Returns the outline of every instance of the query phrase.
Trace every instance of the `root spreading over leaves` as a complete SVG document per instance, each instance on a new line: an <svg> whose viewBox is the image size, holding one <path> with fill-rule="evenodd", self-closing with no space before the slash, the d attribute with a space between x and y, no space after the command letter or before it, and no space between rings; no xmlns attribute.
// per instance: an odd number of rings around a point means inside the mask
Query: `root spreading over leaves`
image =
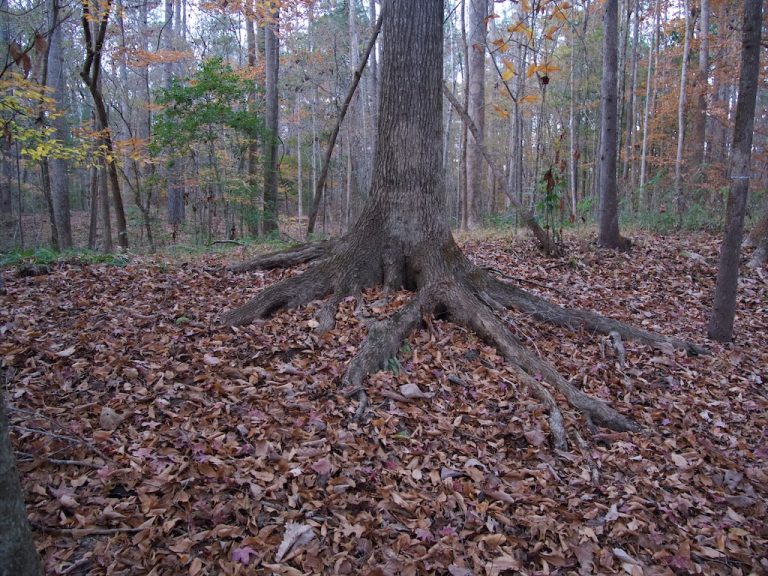
<svg viewBox="0 0 768 576"><path fill-rule="evenodd" d="M230 267L235 271L284 266L316 260L305 272L266 288L248 303L225 314L223 320L226 324L236 325L267 317L282 309L298 306L331 295L318 314L317 329L322 333L333 328L337 306L347 296L359 297L361 289L380 283L395 290L405 285L413 289L414 297L391 317L375 322L347 368L342 383L348 396L357 396L359 403L355 418L363 418L367 405L364 382L366 376L386 367L388 360L396 355L403 341L431 315L444 317L472 331L497 350L511 365L518 378L548 410L553 446L561 451L567 449L567 432L555 393L586 418L588 423L617 431L640 431L640 426L602 401L583 392L558 372L550 362L528 349L513 335L502 316L509 308L541 321L575 330L583 329L608 335L613 339L624 337L658 347L683 349L692 354L701 354L707 351L691 342L659 335L585 310L569 310L511 284L503 282L470 263L451 240L436 252L429 251L406 263L395 248L377 255L365 251L360 244L340 241L335 247L325 243L319 246L308 245L255 259L244 265Z"/></svg>

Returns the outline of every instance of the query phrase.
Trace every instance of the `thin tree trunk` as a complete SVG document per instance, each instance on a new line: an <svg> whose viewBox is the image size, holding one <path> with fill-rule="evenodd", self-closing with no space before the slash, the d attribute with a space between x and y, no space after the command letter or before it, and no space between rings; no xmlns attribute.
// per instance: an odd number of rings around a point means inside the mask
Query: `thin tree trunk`
<svg viewBox="0 0 768 576"><path fill-rule="evenodd" d="M337 122L331 134L323 162L319 177L315 185L314 192L313 205L309 217L307 233L310 236L314 231L315 225L327 178L330 161L339 131L348 109L371 52L374 46L382 24L384 9L382 9L377 22L363 56L355 73L344 102L342 105Z"/></svg>
<svg viewBox="0 0 768 576"><path fill-rule="evenodd" d="M54 130L51 136L64 143L67 139L67 124L65 98L65 79L64 52L62 44L61 11L59 0L49 0L49 24L51 31L47 51L47 59L44 83L51 87L53 97L56 101L59 114L51 120L51 125ZM72 247L72 236L70 218L70 195L67 171L67 161L61 158L52 158L47 160L49 168L51 195L59 248L63 250Z"/></svg>
<svg viewBox="0 0 768 576"><path fill-rule="evenodd" d="M692 151L691 162L693 166L698 167L703 163L706 145L706 127L707 105L709 57L709 0L701 0L701 11L699 23L699 47L698 68L696 81L697 95L697 102L693 120L692 135Z"/></svg>
<svg viewBox="0 0 768 576"><path fill-rule="evenodd" d="M110 253L114 251L112 236L112 232L110 212L109 202L107 168L102 164L99 170L99 188L100 204L102 216L103 232L102 247L103 253Z"/></svg>
<svg viewBox="0 0 768 576"><path fill-rule="evenodd" d="M94 165L89 169L90 175L90 180L89 187L90 191L89 222L88 245L89 249L93 250L97 250L98 216L99 192L99 183L98 168Z"/></svg>
<svg viewBox="0 0 768 576"><path fill-rule="evenodd" d="M484 140L485 120L485 52L488 5L487 0L469 0L469 26L467 39L469 56L467 68L468 74L468 103L467 112L478 130L479 141ZM487 214L488 201L487 196L486 173L477 141L471 133L468 138L467 155L467 228L477 228L482 226L484 218Z"/></svg>
<svg viewBox="0 0 768 576"><path fill-rule="evenodd" d="M762 15L762 0L746 0L743 24L739 89L733 137L733 147L730 166L731 185L727 203L726 226L723 242L721 246L717 279L712 310L708 326L708 337L724 343L732 339L734 322L744 217L746 210L749 187L754 120L760 68L759 61L761 47Z"/></svg>
<svg viewBox="0 0 768 576"><path fill-rule="evenodd" d="M616 167L617 151L617 95L618 17L618 0L607 0L604 17L603 67L601 89L600 172L598 244L602 247L616 249L626 248L626 243L620 236L618 222L618 209Z"/></svg>
<svg viewBox="0 0 768 576"><path fill-rule="evenodd" d="M641 197L641 209L648 209L648 195L645 188L646 184L646 175L650 114L652 103L655 97L655 91L653 88L655 84L655 78L653 75L653 60L658 40L658 34L660 22L660 4L661 0L656 0L655 12L656 11L652 35L651 47L649 48L647 68L646 85L646 91L643 122L643 134L640 165L640 174L639 185Z"/></svg>
<svg viewBox="0 0 768 576"><path fill-rule="evenodd" d="M687 81L688 61L690 50L691 20L689 4L689 0L684 0L685 22L685 35L680 80L678 108L678 134L677 151L675 165L675 173L674 188L678 227L682 227L682 223L686 205L683 181L684 159L685 131L686 126L685 121L686 91Z"/></svg>
<svg viewBox="0 0 768 576"><path fill-rule="evenodd" d="M266 120L265 125L267 133L264 149L264 202L263 227L265 235L279 230L277 197L278 193L278 175L279 113L278 90L279 64L279 41L277 36L279 24L279 8L275 8L269 16L270 21L264 26L265 36L266 103Z"/></svg>
<svg viewBox="0 0 768 576"><path fill-rule="evenodd" d="M640 13L640 0L634 0L633 43L632 41L631 70L631 81L627 104L626 130L625 145L625 154L623 159L622 176L622 180L625 184L629 184L630 169L632 165L632 157L634 153L636 113L635 108L636 101L638 58L639 31Z"/></svg>

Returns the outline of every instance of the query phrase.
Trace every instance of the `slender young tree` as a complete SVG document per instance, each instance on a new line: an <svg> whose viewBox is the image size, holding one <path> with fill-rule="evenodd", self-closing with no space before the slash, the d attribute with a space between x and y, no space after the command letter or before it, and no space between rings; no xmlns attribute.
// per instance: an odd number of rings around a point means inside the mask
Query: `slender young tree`
<svg viewBox="0 0 768 576"><path fill-rule="evenodd" d="M606 0L604 16L603 66L601 85L600 159L599 201L599 219L598 244L602 247L614 249L625 249L628 241L620 236L618 220L617 173L617 149L618 137L617 100L618 40L618 0Z"/></svg>
<svg viewBox="0 0 768 576"><path fill-rule="evenodd" d="M233 266L234 272L316 260L306 271L266 288L245 305L227 312L222 320L231 325L241 324L330 295L318 314L318 331L328 330L334 325L337 306L346 296L358 296L362 290L379 284L394 290L409 289L416 295L390 318L374 324L347 369L342 383L359 398L357 417L364 415L367 399L362 384L364 378L397 353L403 339L429 315L436 314L476 331L508 360L519 378L548 407L554 445L562 449L567 443L562 416L549 386L555 389L596 424L619 430L635 430L637 425L602 402L575 388L547 361L522 346L496 312L508 307L547 322L605 333L615 330L625 337L657 344L666 343L693 351L701 350L689 343L656 335L583 310L570 311L504 282L472 264L455 243L451 233L448 204L441 167L443 122L442 108L443 0L387 0L384 4L384 34L377 151L370 193L361 215L346 236L336 241L307 245Z"/></svg>
<svg viewBox="0 0 768 576"><path fill-rule="evenodd" d="M685 209L685 196L683 179L684 161L684 153L686 125L686 113L688 62L690 50L691 20L689 0L684 0L685 28L684 44L680 79L678 109L678 132L677 151L675 165L674 189L676 210L678 222L678 227L682 227L683 218Z"/></svg>
<svg viewBox="0 0 768 576"><path fill-rule="evenodd" d="M721 342L731 341L733 335L741 246L743 235L743 225L748 196L751 166L751 157L756 101L760 70L759 61L761 45L762 17L762 0L745 0L745 7L743 25L739 88L736 110L730 166L731 185L727 203L726 227L720 251L719 265L713 305L708 327L708 337Z"/></svg>
<svg viewBox="0 0 768 576"><path fill-rule="evenodd" d="M487 0L470 0L468 4L469 26L467 39L468 47L468 114L478 129L481 141L484 137L485 123L485 54L486 32L488 9ZM467 144L467 204L465 208L467 212L467 227L472 228L480 227L486 214L486 173L482 156L477 142L470 133Z"/></svg>
<svg viewBox="0 0 768 576"><path fill-rule="evenodd" d="M65 141L67 137L67 124L65 100L65 77L64 52L62 44L62 12L59 0L50 0L48 4L50 33L47 52L46 83L52 90L59 112L51 122L54 129L54 137L61 141ZM59 249L72 248L72 239L70 214L69 187L67 171L67 161L60 158L48 159L52 201Z"/></svg>
<svg viewBox="0 0 768 576"><path fill-rule="evenodd" d="M277 197L278 193L278 163L279 113L278 90L279 62L279 42L277 34L279 23L279 7L269 14L269 20L264 27L265 39L266 101L266 110L265 125L267 132L264 148L264 202L263 231L267 234L278 231Z"/></svg>
<svg viewBox="0 0 768 576"><path fill-rule="evenodd" d="M697 99L694 113L691 139L692 151L691 162L694 167L701 165L704 159L706 140L707 97L708 89L709 65L709 0L700 0L699 37L698 68L696 78Z"/></svg>

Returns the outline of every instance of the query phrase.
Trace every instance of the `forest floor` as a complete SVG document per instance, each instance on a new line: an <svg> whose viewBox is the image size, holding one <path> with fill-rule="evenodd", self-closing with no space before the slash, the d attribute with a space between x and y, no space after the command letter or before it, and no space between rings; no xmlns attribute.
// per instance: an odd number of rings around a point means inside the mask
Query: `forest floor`
<svg viewBox="0 0 768 576"><path fill-rule="evenodd" d="M712 355L695 357L625 341L626 365L622 368L604 337L546 326L510 312L507 319L518 336L581 386L646 427L642 433L610 433L590 428L574 411L563 410L568 426L583 438L570 437L570 450L557 453L550 445L546 409L519 384L500 356L466 331L437 319L411 336L389 368L368 378L369 416L363 423L350 420L357 404L340 390L340 378L373 320L391 314L409 295L367 291L359 308L349 298L340 305L335 329L319 337L312 329L318 303L234 330L217 323L222 311L246 302L261 288L299 270L230 274L221 255L174 263L161 257L136 258L126 267L59 265L48 275L20 279L3 270L8 294L0 299L0 352L14 438L34 535L48 574L453 574L733 574L768 574L768 274L743 267L734 344L725 346L706 341L705 329L717 264L717 238L707 235L670 237L636 234L629 254L605 252L576 237L568 241L569 257L545 260L527 240L493 236L464 240L464 248L478 264L492 267L524 287L564 305L582 307L709 346ZM233 249L230 260L243 257L242 248Z"/></svg>

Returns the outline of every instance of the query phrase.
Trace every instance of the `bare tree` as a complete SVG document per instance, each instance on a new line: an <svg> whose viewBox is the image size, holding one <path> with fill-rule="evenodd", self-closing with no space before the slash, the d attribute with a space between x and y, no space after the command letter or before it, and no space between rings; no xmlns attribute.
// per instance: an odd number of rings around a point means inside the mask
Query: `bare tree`
<svg viewBox="0 0 768 576"><path fill-rule="evenodd" d="M730 166L731 185L727 204L726 227L720 251L719 265L713 305L708 327L709 338L726 343L732 339L734 322L743 227L749 188L755 110L760 68L759 64L762 23L762 0L746 0L742 32L742 44L739 87Z"/></svg>
<svg viewBox="0 0 768 576"><path fill-rule="evenodd" d="M606 0L604 16L603 69L601 87L600 156L599 216L598 245L613 249L626 249L629 243L620 236L618 221L617 175L617 145L618 139L617 100L618 38L618 0Z"/></svg>
<svg viewBox="0 0 768 576"><path fill-rule="evenodd" d="M488 8L487 0L470 0L468 4L469 20L467 41L468 47L468 61L467 65L468 77L468 113L478 130L480 141L484 138L485 122L485 51ZM475 138L470 133L467 144L467 192L466 197L467 227L472 228L480 227L487 212L486 173L481 152Z"/></svg>
<svg viewBox="0 0 768 576"><path fill-rule="evenodd" d="M264 27L265 39L266 101L266 110L265 125L267 132L264 148L264 200L263 231L267 234L278 231L278 207L277 203L278 185L279 104L278 99L279 53L279 40L277 34L279 27L279 8L275 8L268 16L269 20Z"/></svg>
<svg viewBox="0 0 768 576"><path fill-rule="evenodd" d="M685 135L686 129L686 113L688 61L690 50L691 20L689 0L684 0L685 30L684 44L680 79L678 109L678 137L675 167L674 189L676 209L678 221L678 227L681 227L686 204L683 181Z"/></svg>

